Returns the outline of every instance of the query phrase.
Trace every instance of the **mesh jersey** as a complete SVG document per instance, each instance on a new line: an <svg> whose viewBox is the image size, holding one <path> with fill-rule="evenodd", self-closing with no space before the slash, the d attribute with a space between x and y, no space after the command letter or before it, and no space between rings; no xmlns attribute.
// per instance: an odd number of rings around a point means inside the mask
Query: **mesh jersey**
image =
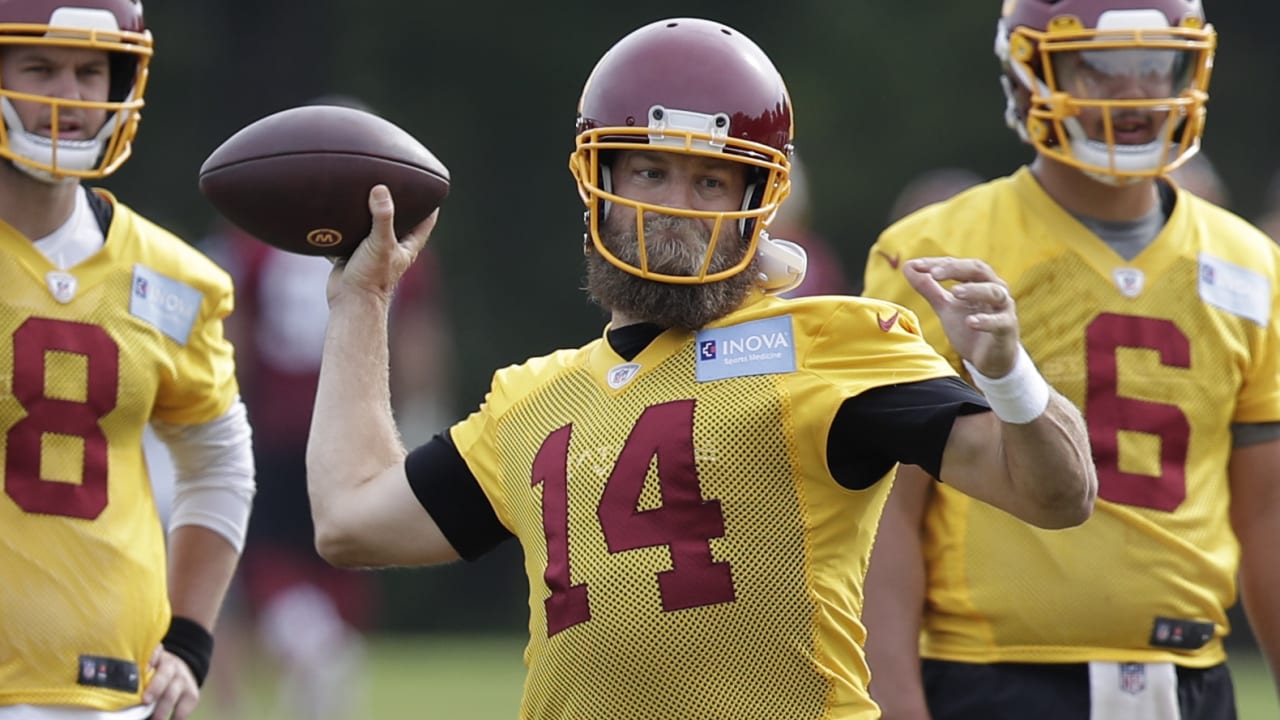
<svg viewBox="0 0 1280 720"><path fill-rule="evenodd" d="M151 416L173 423L200 424L224 414L237 394L231 347L222 337L221 320L232 308L230 278L197 251L103 193L116 207L103 249L77 266L59 272L24 236L0 222L0 334L6 350L0 354L0 445L4 470L0 509L0 577L5 578L0 600L0 704L70 705L111 711L140 703L140 694L77 685L82 654L134 661L142 671L168 626L165 543L144 464L141 439L144 426Z"/></svg>
<svg viewBox="0 0 1280 720"><path fill-rule="evenodd" d="M1234 603L1239 550L1229 522L1228 460L1231 449L1230 424L1280 421L1280 370L1277 366L1277 249L1269 239L1235 216L1180 190L1170 219L1154 242L1129 263L1047 197L1026 167L1013 176L988 183L910 217L885 231L868 258L865 293L914 306L919 304L895 266L907 258L931 255L983 257L1008 284L1018 303L1023 342L1050 383L1084 410L1101 486L1094 516L1078 529L1041 531L940 484L928 509L924 541L928 578L922 656L957 661L1081 662L1091 660L1177 663L1201 668L1224 660L1221 638L1228 630L1225 609ZM1216 637L1197 652L1173 651L1150 646L1155 617L1209 621L1216 625ZM924 335L958 367L959 362L938 324L923 316Z"/></svg>
<svg viewBox="0 0 1280 720"><path fill-rule="evenodd" d="M530 720L595 717L666 720L747 719L857 719L879 717L866 692L868 675L862 651L861 586L888 481L859 492L839 487L828 471L824 453L831 420L844 399L882 385L953 376L955 372L921 339L913 316L887 303L850 298L761 299L727 316L699 335L673 330L663 333L629 363L602 340L500 370L481 409L451 429L452 438L504 524L522 542L530 590L530 639L524 658L529 669L521 717ZM712 357L731 372L717 380L696 380ZM796 369L751 374L775 360L793 359ZM738 338L708 339L721 330Z"/></svg>

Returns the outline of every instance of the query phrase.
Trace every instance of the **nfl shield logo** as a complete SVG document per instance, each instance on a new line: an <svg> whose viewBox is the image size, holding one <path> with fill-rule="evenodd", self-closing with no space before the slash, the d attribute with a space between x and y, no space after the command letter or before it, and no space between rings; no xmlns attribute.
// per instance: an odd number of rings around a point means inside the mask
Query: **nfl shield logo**
<svg viewBox="0 0 1280 720"><path fill-rule="evenodd" d="M46 274L47 286L53 297L62 304L67 304L74 299L77 288L77 280L75 276L68 273L52 271Z"/></svg>
<svg viewBox="0 0 1280 720"><path fill-rule="evenodd" d="M612 389L620 389L631 381L637 374L642 367L636 363L626 363L614 367L607 372L607 382Z"/></svg>
<svg viewBox="0 0 1280 720"><path fill-rule="evenodd" d="M1117 287L1123 295L1130 298L1134 298L1140 295L1144 289L1145 281L1145 275L1141 270L1133 268L1122 268L1113 269L1113 279Z"/></svg>
<svg viewBox="0 0 1280 720"><path fill-rule="evenodd" d="M1146 684L1145 671L1145 665L1138 663L1122 663L1118 666L1120 671L1119 684L1120 690L1126 694L1135 695L1142 693L1145 689Z"/></svg>

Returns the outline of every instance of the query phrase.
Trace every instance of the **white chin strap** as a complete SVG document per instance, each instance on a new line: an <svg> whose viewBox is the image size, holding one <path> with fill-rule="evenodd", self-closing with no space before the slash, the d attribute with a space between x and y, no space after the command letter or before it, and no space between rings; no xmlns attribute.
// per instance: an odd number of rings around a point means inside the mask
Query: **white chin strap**
<svg viewBox="0 0 1280 720"><path fill-rule="evenodd" d="M1114 148L1114 166L1117 171L1129 173L1154 174L1172 159L1168 155L1171 149L1164 139L1165 133L1163 128L1159 134L1160 139L1140 145L1125 145L1117 144ZM1083 164L1098 168L1112 168L1112 151L1106 142L1089 139L1079 121L1073 117L1063 121L1070 138L1070 150L1072 157ZM1100 170L1088 171L1090 176L1104 183L1115 185L1125 185L1141 178L1119 177Z"/></svg>
<svg viewBox="0 0 1280 720"><path fill-rule="evenodd" d="M781 294L794 289L802 283L807 270L807 253L800 245L789 240L770 238L765 230L762 230L757 252L758 260L758 286L767 294Z"/></svg>
<svg viewBox="0 0 1280 720"><path fill-rule="evenodd" d="M54 166L54 143L52 139L27 131L8 97L0 99L0 112L8 130L10 151L39 165ZM116 112L93 138L88 140L58 140L57 145L57 168L74 171L87 171L95 168L102 155L107 140L113 132L119 117ZM59 183L74 180L72 176L56 176L47 170L14 160L15 166L38 180L49 183Z"/></svg>

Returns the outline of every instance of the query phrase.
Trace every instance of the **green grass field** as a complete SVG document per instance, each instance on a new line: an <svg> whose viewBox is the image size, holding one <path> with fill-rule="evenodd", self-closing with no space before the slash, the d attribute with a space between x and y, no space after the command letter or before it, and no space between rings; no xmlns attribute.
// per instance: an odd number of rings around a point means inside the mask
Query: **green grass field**
<svg viewBox="0 0 1280 720"><path fill-rule="evenodd" d="M367 720L516 720L523 675L522 640L484 637L381 637L370 640ZM1280 717L1280 708L1266 670L1259 657L1237 652L1231 661L1240 711L1240 720L1275 720ZM289 720L286 715L275 710L272 674L260 661L249 661L245 675L253 679L246 689L244 706L234 713L236 720ZM233 715L219 712L213 697L216 687L206 687L206 701L195 720L229 720Z"/></svg>
<svg viewBox="0 0 1280 720"><path fill-rule="evenodd" d="M1273 720L1280 717L1280 706L1268 670L1260 657L1254 654L1236 653L1231 659L1230 664L1235 684L1241 720Z"/></svg>

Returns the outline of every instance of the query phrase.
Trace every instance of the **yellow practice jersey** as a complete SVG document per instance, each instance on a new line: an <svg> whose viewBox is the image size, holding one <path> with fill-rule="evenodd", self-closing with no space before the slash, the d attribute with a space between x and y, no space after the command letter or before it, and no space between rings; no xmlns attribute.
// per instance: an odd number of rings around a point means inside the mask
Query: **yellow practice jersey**
<svg viewBox="0 0 1280 720"><path fill-rule="evenodd" d="M129 684L120 667L95 658L137 664L139 689L146 683L148 660L169 625L165 542L144 463L141 432L152 416L171 423L197 424L223 415L237 394L231 347L222 334L222 318L232 309L231 279L203 255L102 193L115 209L103 249L76 266L60 271L16 230L0 222L0 441L4 490L0 500L0 578L0 706L16 704L70 705L111 711L138 704L142 694L100 686Z"/></svg>
<svg viewBox="0 0 1280 720"><path fill-rule="evenodd" d="M1221 639L1229 630L1225 610L1235 602L1239 549L1229 521L1228 462L1232 447L1231 424L1280 421L1280 370L1277 366L1277 249L1269 239L1242 220L1180 189L1166 225L1151 245L1128 262L1050 199L1026 167L1013 176L985 184L909 217L885 231L867 259L866 294L922 308L898 267L911 257L942 255L983 258L1009 285L1017 303L1023 342L1047 380L1082 409L1087 421L1101 488L1094 516L1077 529L1041 531L940 484L928 510L924 542L929 577L921 652L925 657L966 662L1168 661L1200 668L1225 660ZM932 314L922 315L925 336L959 368L959 359Z"/></svg>
<svg viewBox="0 0 1280 720"><path fill-rule="evenodd" d="M879 717L866 692L868 674L862 650L862 581L889 481L856 492L837 485L825 462L829 427L842 401L874 387L956 375L943 358L924 342L910 313L888 303L850 298L761 299L695 333L669 329L628 362L602 340L498 371L483 408L450 430L455 444L504 524L523 545L530 592L530 641L524 658L529 669L521 715L526 720L625 718L629 720L858 719Z"/></svg>

